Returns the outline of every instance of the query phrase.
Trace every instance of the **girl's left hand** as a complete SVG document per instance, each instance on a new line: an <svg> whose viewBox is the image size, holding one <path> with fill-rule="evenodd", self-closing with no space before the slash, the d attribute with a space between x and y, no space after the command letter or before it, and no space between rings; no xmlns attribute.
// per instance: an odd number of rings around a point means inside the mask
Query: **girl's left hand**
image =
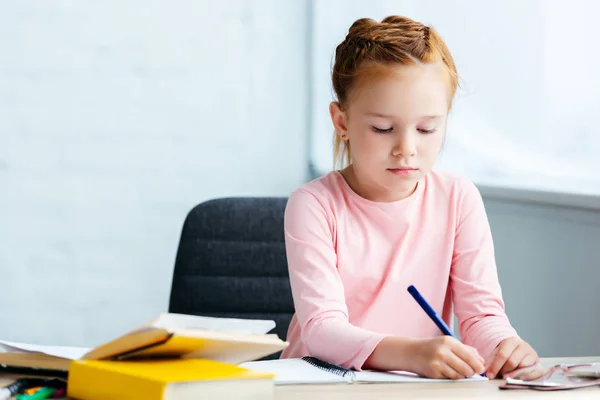
<svg viewBox="0 0 600 400"><path fill-rule="evenodd" d="M539 357L532 347L528 343L517 337L511 337L502 341L491 354L486 365L486 375L489 379L493 379L498 376L501 376L516 369L530 366L539 363Z"/></svg>

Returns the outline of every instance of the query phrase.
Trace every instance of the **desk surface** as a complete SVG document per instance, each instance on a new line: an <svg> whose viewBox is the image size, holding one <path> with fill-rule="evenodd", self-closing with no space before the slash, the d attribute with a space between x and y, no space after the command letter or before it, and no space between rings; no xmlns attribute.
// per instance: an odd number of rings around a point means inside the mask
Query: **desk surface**
<svg viewBox="0 0 600 400"><path fill-rule="evenodd" d="M503 382L500 380L479 382L417 383L374 384L340 384L318 385L297 385L275 386L272 400L338 400L371 399L375 400L392 399L446 399L450 400L457 399L568 399L600 399L600 387L550 392L544 392L526 389L520 390L501 390L497 387ZM600 357L577 357L575 358L546 358L541 361L546 365L554 365L562 363L575 363L600 362Z"/></svg>
<svg viewBox="0 0 600 400"><path fill-rule="evenodd" d="M498 380L480 382L416 383L377 384L303 385L276 386L273 400L294 400L299 399L322 400L336 400L371 399L375 400L392 399L457 399L569 399L600 399L600 388L596 387L581 389L550 392L544 392L527 389L519 390L501 390L497 387L504 381ZM547 358L542 360L542 364L553 365L563 363L600 362L600 357L579 357L575 358Z"/></svg>

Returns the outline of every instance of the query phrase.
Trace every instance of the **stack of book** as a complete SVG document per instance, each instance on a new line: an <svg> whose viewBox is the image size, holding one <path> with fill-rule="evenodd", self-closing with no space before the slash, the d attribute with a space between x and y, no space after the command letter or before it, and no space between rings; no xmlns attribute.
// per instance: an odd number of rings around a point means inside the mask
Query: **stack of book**
<svg viewBox="0 0 600 400"><path fill-rule="evenodd" d="M80 354L72 349L0 342L6 352L0 354L0 364L4 366L6 373L28 373L32 375L63 377L67 379L67 394L70 398L83 400L110 399L161 399L170 400L195 399L201 396L225 396L232 399L263 399L272 396L274 374L258 372L238 365L242 363L259 359L282 350L289 345L274 334L267 334L274 326L274 321L216 318L164 313L153 320L113 340Z"/></svg>

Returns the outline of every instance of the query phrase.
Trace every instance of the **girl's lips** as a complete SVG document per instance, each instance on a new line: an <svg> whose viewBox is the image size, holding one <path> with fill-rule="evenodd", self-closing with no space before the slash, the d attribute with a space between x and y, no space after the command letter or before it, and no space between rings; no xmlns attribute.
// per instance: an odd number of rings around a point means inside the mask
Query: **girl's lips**
<svg viewBox="0 0 600 400"><path fill-rule="evenodd" d="M397 175L402 176L407 176L413 173L418 170L417 168L407 167L403 167L401 168L395 168L387 169L391 172Z"/></svg>

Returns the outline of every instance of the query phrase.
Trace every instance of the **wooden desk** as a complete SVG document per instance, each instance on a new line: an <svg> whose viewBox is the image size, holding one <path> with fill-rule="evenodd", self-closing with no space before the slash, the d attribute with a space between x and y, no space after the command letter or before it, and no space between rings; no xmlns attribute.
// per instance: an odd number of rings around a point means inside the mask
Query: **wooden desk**
<svg viewBox="0 0 600 400"><path fill-rule="evenodd" d="M406 383L384 384L341 384L319 385L297 385L275 386L272 400L345 400L366 399L370 400L407 399L446 399L450 400L459 399L552 399L600 399L600 387L550 392L545 392L525 389L521 390L501 390L497 387L503 382L501 380L466 383L457 382L439 383ZM546 365L554 365L564 363L600 362L600 357L579 357L575 358L546 358L541 361Z"/></svg>
<svg viewBox="0 0 600 400"><path fill-rule="evenodd" d="M457 382L441 383L406 383L384 384L368 384L302 385L276 386L273 400L338 400L371 399L375 400L394 399L489 399L600 399L600 387L550 392L545 392L526 389L520 390L501 390L497 387L503 382L501 380L466 383ZM541 361L546 365L553 365L564 363L600 362L600 357L587 357L583 358L546 358Z"/></svg>

